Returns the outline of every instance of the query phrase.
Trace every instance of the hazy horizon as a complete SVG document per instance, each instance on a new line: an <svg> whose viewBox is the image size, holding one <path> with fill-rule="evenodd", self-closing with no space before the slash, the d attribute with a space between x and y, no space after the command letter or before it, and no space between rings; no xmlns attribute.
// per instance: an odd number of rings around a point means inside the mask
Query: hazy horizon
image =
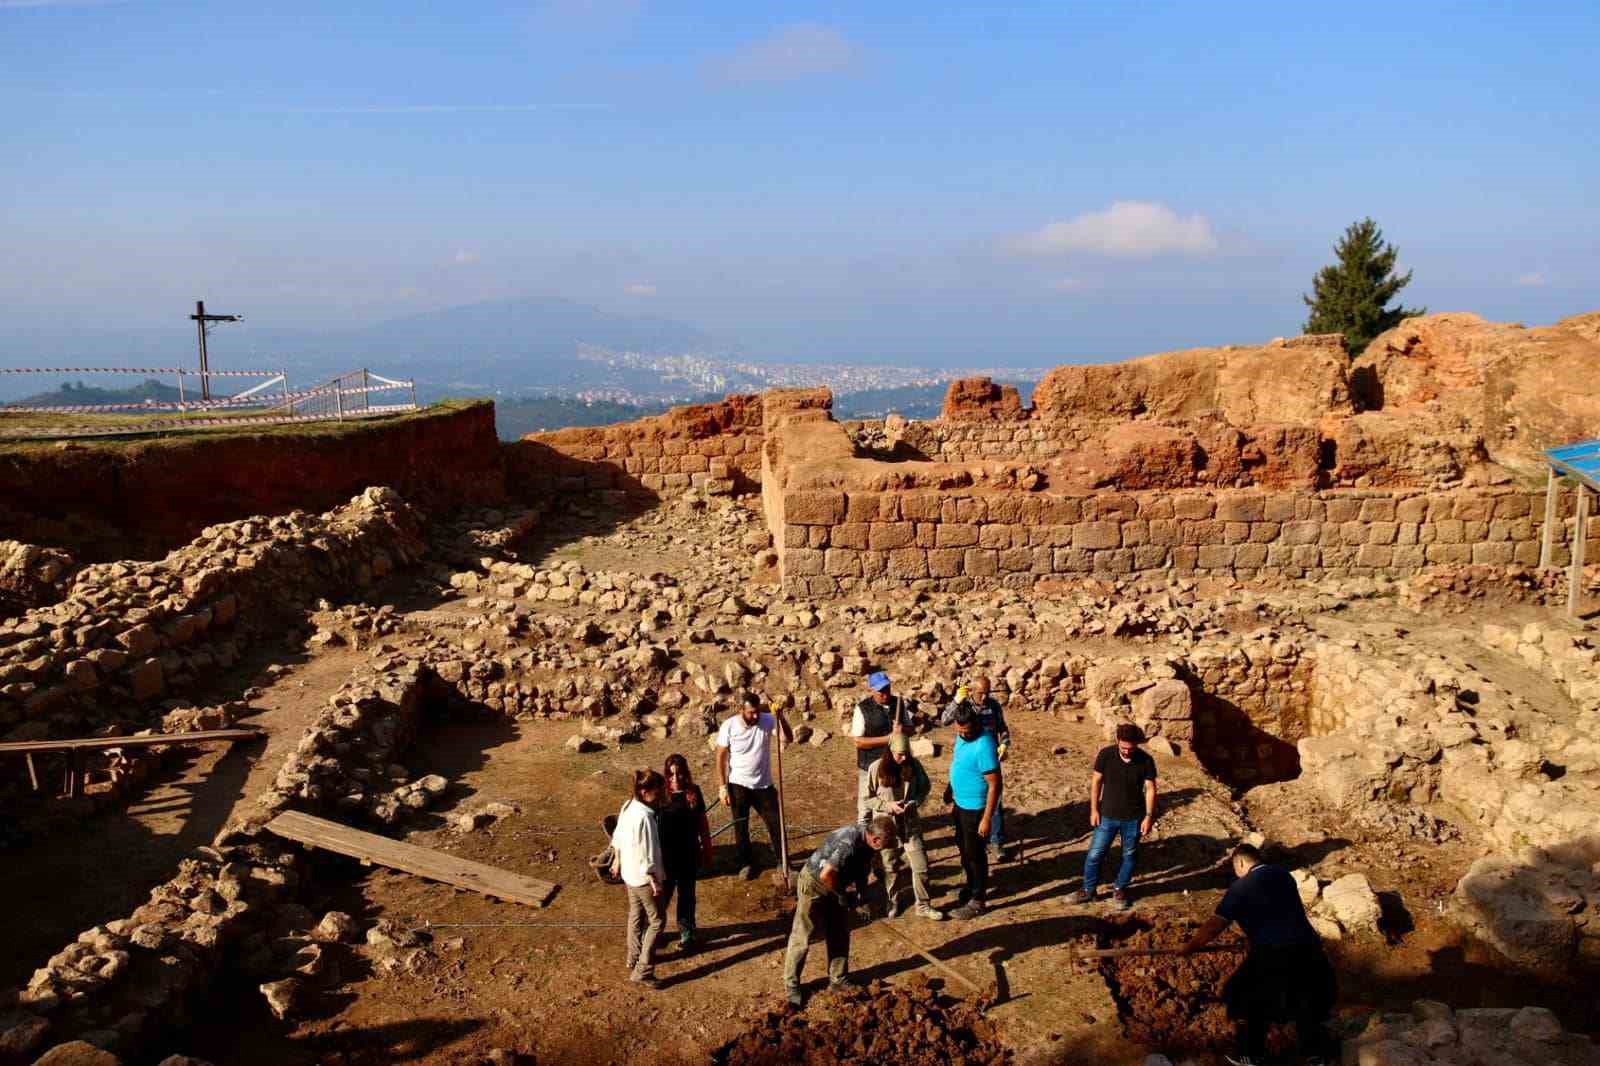
<svg viewBox="0 0 1600 1066"><path fill-rule="evenodd" d="M244 328L217 341L224 359L267 331L327 333L487 300L553 295L611 312L679 322L754 360L1036 366L1297 334L1312 276L1347 223L1372 215L1416 275L1404 303L1540 324L1594 308L1600 287L1600 220L1591 203L1600 150L1584 133L1600 102L1586 59L1600 11L1574 2L1518 11L1489 6L1351 5L1317 17L1268 5L1217 12L1172 5L1070 12L1049 4L990 11L790 6L779 12L718 3L673 12L645 2L492 3L449 12L418 3L216 11L195 3L0 0L0 223L9 253L0 265L0 338L140 337L186 356L193 300L247 317Z"/></svg>

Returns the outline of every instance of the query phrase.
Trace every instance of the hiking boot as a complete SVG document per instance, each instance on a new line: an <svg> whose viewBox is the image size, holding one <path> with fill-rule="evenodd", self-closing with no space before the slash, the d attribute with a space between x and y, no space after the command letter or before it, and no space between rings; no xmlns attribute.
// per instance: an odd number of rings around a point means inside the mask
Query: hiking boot
<svg viewBox="0 0 1600 1066"><path fill-rule="evenodd" d="M1113 905L1117 910L1128 911L1132 909L1132 902L1125 889L1116 888L1113 892Z"/></svg>
<svg viewBox="0 0 1600 1066"><path fill-rule="evenodd" d="M801 990L798 987L794 988L789 988L786 992L786 1000L788 1005L795 1010L801 1010L804 1006L805 1000Z"/></svg>
<svg viewBox="0 0 1600 1066"><path fill-rule="evenodd" d="M921 918L932 921L940 921L945 920L945 913L929 905L918 905L915 910L916 915Z"/></svg>
<svg viewBox="0 0 1600 1066"><path fill-rule="evenodd" d="M956 909L948 912L947 918L960 921L976 919L984 914L984 908L982 904L975 901L969 901Z"/></svg>
<svg viewBox="0 0 1600 1066"><path fill-rule="evenodd" d="M653 976L644 977L638 976L631 976L629 979L631 983L638 985L645 989L653 991L661 990L664 986L662 982L657 978Z"/></svg>
<svg viewBox="0 0 1600 1066"><path fill-rule="evenodd" d="M1067 903L1075 905L1085 905L1095 903L1097 899L1096 895L1081 889L1067 896Z"/></svg>
<svg viewBox="0 0 1600 1066"><path fill-rule="evenodd" d="M746 881L752 881L758 876L758 872L755 866L753 864L743 867L739 872L739 876Z"/></svg>

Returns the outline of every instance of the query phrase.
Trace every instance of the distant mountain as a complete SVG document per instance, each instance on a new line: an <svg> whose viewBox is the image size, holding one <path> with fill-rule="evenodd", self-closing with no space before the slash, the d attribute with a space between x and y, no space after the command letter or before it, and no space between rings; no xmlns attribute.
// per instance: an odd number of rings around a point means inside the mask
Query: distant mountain
<svg viewBox="0 0 1600 1066"><path fill-rule="evenodd" d="M81 381L65 383L53 391L37 393L14 402L31 405L77 406L137 403L146 400L173 402L179 400L180 394L175 387L164 385L154 379L147 379L138 386L119 389L90 386Z"/></svg>

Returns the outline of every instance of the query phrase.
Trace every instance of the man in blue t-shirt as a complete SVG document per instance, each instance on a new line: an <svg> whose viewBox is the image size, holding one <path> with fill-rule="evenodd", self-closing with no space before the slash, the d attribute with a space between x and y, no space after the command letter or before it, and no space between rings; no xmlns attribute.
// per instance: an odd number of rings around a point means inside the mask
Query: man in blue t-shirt
<svg viewBox="0 0 1600 1066"><path fill-rule="evenodd" d="M1309 922L1294 879L1283 867L1262 863L1260 851L1247 843L1234 849L1231 861L1236 878L1213 914L1179 951L1187 955L1210 942L1231 923L1238 923L1249 943L1248 955L1224 986L1223 999L1239 1030L1239 1051L1226 1059L1236 1066L1253 1066L1266 1060L1268 1029L1273 1022L1294 1021L1300 1054L1307 1065L1324 1062L1329 1052L1325 1021L1336 999L1336 977L1317 934Z"/></svg>
<svg viewBox="0 0 1600 1066"><path fill-rule="evenodd" d="M979 719L969 704L956 708L955 720L957 732L945 795L946 802L951 806L957 842L966 882L960 896L961 906L947 914L951 919L966 920L981 916L985 906L988 866L987 843L1002 786L1001 772L995 737L985 732Z"/></svg>

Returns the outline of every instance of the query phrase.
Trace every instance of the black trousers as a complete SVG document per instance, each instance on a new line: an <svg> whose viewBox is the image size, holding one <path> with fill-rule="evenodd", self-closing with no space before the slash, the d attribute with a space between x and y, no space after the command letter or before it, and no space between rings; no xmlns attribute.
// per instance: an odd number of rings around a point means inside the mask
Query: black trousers
<svg viewBox="0 0 1600 1066"><path fill-rule="evenodd" d="M1320 944L1290 947L1252 947L1243 962L1223 987L1223 999L1229 1014L1239 1028L1242 1053L1258 1061L1266 1058L1268 1031L1272 1024L1293 1021L1301 1056L1328 1055L1328 1035L1325 1024L1336 998L1336 975Z"/></svg>
<svg viewBox="0 0 1600 1066"><path fill-rule="evenodd" d="M669 877L661 897L661 906L664 913L672 899L676 894L676 921L679 932L693 932L696 928L697 880L697 868L692 864L685 867L668 867Z"/></svg>
<svg viewBox="0 0 1600 1066"><path fill-rule="evenodd" d="M749 815L752 808L758 811L765 826L775 855L778 850L779 834L777 789L770 786L764 789L752 789L730 782L728 787L734 826L737 856L741 867L754 865L754 857L749 830Z"/></svg>
<svg viewBox="0 0 1600 1066"><path fill-rule="evenodd" d="M956 805L954 809L954 825L956 841L966 881L966 898L981 905L986 899L988 865L987 842L978 829L983 816L983 810L969 810Z"/></svg>

